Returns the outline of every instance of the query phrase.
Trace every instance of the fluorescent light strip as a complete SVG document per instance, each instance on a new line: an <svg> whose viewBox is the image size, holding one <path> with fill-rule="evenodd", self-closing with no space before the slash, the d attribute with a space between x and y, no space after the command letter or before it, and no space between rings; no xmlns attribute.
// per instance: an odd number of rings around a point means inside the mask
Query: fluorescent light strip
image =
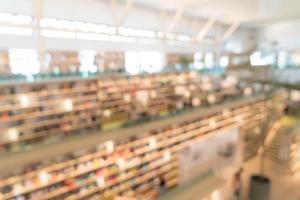
<svg viewBox="0 0 300 200"><path fill-rule="evenodd" d="M133 42L137 41L133 38L114 35L96 34L92 33L77 33L69 31L62 31L45 29L41 31L41 35L45 37L52 38L74 39L87 40L100 41L104 41L123 42Z"/></svg>
<svg viewBox="0 0 300 200"><path fill-rule="evenodd" d="M64 31L50 30L42 30L41 33L42 36L52 38L57 38L72 39L76 39L76 33L68 31Z"/></svg>
<svg viewBox="0 0 300 200"><path fill-rule="evenodd" d="M102 34L86 33L77 33L76 39L77 37L77 39L86 40L93 40L106 41L110 41L110 37L111 36Z"/></svg>
<svg viewBox="0 0 300 200"><path fill-rule="evenodd" d="M163 38L165 37L164 33L151 30L134 28L126 27L120 27L119 32L120 35L116 35L116 27L110 26L103 24L99 24L89 23L77 21L63 20L52 18L44 18L39 21L42 28L53 28L58 30L45 29L41 31L41 35L45 37L56 38L72 39L95 40L103 41L126 42L136 42L136 39L133 37L148 38ZM0 22L10 23L15 25L20 24L27 25L32 23L33 18L28 15L17 15L10 13L0 13ZM0 34L23 35L32 35L34 31L30 28L26 28L5 26L0 26ZM191 36L182 34L177 34L169 33L166 38L170 40L186 41L187 42L191 41ZM73 32L75 31L80 31L80 33Z"/></svg>
<svg viewBox="0 0 300 200"><path fill-rule="evenodd" d="M13 27L5 26L0 26L0 34L14 35L18 35L31 36L33 33L32 29L28 28Z"/></svg>
<svg viewBox="0 0 300 200"><path fill-rule="evenodd" d="M4 22L14 24L25 24L27 25L31 23L32 21L32 17L28 15L17 15L10 13L6 13L0 12L0 22Z"/></svg>
<svg viewBox="0 0 300 200"><path fill-rule="evenodd" d="M178 34L176 37L177 40L185 42L190 42L191 40L191 36L183 34Z"/></svg>
<svg viewBox="0 0 300 200"><path fill-rule="evenodd" d="M156 32L151 30L142 29L138 29L126 27L120 27L119 30L119 34L125 36L137 37L154 38L156 37Z"/></svg>
<svg viewBox="0 0 300 200"><path fill-rule="evenodd" d="M103 36L92 35L92 33L101 33L111 35L116 35L116 27L110 26L104 24L100 24L88 23L77 21L61 20L53 18L44 18L39 21L42 28L52 28L63 31L78 31L82 32L79 37L80 39L97 40L102 40L106 41L111 40L116 41L114 40L120 41L120 36L116 39L106 39L106 37L102 35ZM151 30L135 28L125 27L119 27L118 33L122 36L129 37L152 38L162 38L165 36L164 33ZM191 41L191 36L184 34L179 34L169 33L166 38L170 40L175 40L188 42ZM121 41L133 41L133 39L128 39L122 38ZM90 32L89 35L84 35L85 32Z"/></svg>
<svg viewBox="0 0 300 200"><path fill-rule="evenodd" d="M116 28L114 27L102 24L98 24L81 22L77 21L61 20L56 19L52 18L44 18L40 20L40 23L41 27L46 28L64 29L72 31L78 30L76 31L87 32L102 33L111 34L115 34L116 32Z"/></svg>

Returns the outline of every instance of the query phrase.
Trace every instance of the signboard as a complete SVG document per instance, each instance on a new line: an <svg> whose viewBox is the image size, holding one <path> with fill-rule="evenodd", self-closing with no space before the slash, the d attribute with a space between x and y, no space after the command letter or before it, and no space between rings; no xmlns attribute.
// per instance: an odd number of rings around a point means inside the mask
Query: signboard
<svg viewBox="0 0 300 200"><path fill-rule="evenodd" d="M193 178L212 170L215 171L219 171L228 167L229 166L238 165L241 160L241 149L239 143L239 135L238 128L233 127L228 129L218 131L207 135L197 141L188 147L179 152L179 164L180 182L185 182L190 180Z"/></svg>

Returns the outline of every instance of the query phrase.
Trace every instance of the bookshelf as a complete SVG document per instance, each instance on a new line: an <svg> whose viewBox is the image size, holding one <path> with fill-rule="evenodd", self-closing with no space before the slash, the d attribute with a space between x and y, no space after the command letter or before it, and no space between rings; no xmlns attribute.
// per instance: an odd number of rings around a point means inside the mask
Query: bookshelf
<svg viewBox="0 0 300 200"><path fill-rule="evenodd" d="M98 54L96 56L97 65L102 67L102 70L105 72L109 72L124 71L125 61L125 53L120 51L111 51L109 52L98 52Z"/></svg>
<svg viewBox="0 0 300 200"><path fill-rule="evenodd" d="M219 110L212 114L170 126L157 129L134 138L120 141L109 141L94 148L80 156L67 157L62 161L50 163L46 165L17 175L0 179L0 189L3 199L10 199L22 196L27 199L99 199L109 196L143 197L154 198L156 194L155 189L158 184L157 177L163 176L167 183L168 188L175 187L178 183L178 166L176 153L190 144L202 138L202 136L227 127L238 126L243 137L245 132L250 132L255 127L266 121L271 109L280 108L275 106L283 103L274 97L255 98L250 102L242 104L235 104L225 110ZM279 116L281 112L279 109L277 113Z"/></svg>
<svg viewBox="0 0 300 200"><path fill-rule="evenodd" d="M10 65L9 61L9 57L8 52L7 50L0 50L0 76L4 76L12 74L11 73Z"/></svg>
<svg viewBox="0 0 300 200"><path fill-rule="evenodd" d="M55 73L61 74L78 73L79 71L80 62L78 52L73 51L75 52L69 51L71 52L65 51L50 51L46 53L49 55L50 60L48 72L47 70L46 73L52 73L57 74Z"/></svg>
<svg viewBox="0 0 300 200"><path fill-rule="evenodd" d="M184 109L219 103L225 100L228 95L221 90L217 84L211 81L211 87L208 91L203 88L203 81L200 75L195 72L174 72L170 73L131 76L124 76L118 75L84 79L69 79L57 81L16 84L10 84L0 85L0 122L1 128L0 147L0 151L18 151L31 148L37 144L42 144L57 141L67 137L99 130L104 130L121 127L130 123L160 116L164 116ZM243 96L242 89L235 87L235 93L230 97L238 97Z"/></svg>

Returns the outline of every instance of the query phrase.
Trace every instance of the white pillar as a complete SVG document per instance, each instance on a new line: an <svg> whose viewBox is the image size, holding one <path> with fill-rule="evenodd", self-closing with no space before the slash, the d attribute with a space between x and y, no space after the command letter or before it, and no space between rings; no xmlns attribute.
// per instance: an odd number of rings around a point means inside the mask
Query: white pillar
<svg viewBox="0 0 300 200"><path fill-rule="evenodd" d="M46 50L45 43L44 39L41 34L40 20L43 18L44 8L44 1L42 0L32 0L33 14L33 26L37 39L37 51L38 51L41 68L41 71L43 71L45 66L44 65L44 61Z"/></svg>

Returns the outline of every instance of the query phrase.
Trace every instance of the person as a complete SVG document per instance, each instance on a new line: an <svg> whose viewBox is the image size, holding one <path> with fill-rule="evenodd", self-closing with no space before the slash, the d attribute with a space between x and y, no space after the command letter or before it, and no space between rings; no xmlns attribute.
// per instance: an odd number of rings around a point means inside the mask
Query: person
<svg viewBox="0 0 300 200"><path fill-rule="evenodd" d="M241 200L242 199L241 197L242 181L242 176L241 178L243 170L242 168L237 172L236 172L234 176L234 181L233 179L234 183L233 185L234 189L234 196L235 196L237 200Z"/></svg>
<svg viewBox="0 0 300 200"><path fill-rule="evenodd" d="M161 194L165 192L167 188L166 187L166 183L165 179L161 176L159 178L159 193Z"/></svg>

